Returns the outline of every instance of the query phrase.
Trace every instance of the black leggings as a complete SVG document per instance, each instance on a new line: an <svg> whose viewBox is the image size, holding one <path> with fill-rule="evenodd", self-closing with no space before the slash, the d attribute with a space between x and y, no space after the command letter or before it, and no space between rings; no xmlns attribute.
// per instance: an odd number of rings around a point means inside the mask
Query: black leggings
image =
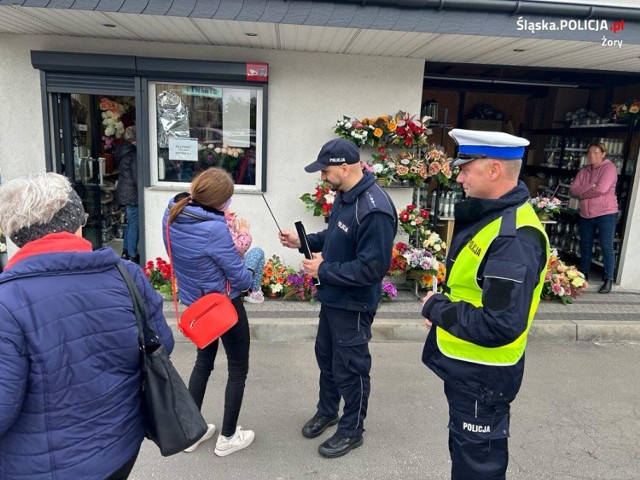
<svg viewBox="0 0 640 480"><path fill-rule="evenodd" d="M242 297L231 300L238 314L238 322L229 330L221 338L227 356L228 368L228 377L225 394L224 416L221 434L227 437L232 436L235 432L242 403L249 364L250 335L247 315L243 305ZM209 377L214 368L214 364L220 340L217 340L203 349L198 349L195 364L189 380L189 390L196 404L201 409Z"/></svg>

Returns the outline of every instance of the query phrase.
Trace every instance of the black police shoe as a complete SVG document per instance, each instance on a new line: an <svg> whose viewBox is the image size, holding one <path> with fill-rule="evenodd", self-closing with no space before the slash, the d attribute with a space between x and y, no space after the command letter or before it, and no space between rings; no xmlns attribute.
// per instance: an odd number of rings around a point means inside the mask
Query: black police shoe
<svg viewBox="0 0 640 480"><path fill-rule="evenodd" d="M341 434L337 433L320 445L318 450L323 457L330 458L335 458L343 456L351 450L360 446L363 444L363 437L362 435L351 437L346 437Z"/></svg>
<svg viewBox="0 0 640 480"><path fill-rule="evenodd" d="M316 413L313 418L306 422L302 429L302 433L304 437L309 438L314 438L320 435L325 430L330 426L335 425L338 421L338 415L332 416L334 417L323 416Z"/></svg>

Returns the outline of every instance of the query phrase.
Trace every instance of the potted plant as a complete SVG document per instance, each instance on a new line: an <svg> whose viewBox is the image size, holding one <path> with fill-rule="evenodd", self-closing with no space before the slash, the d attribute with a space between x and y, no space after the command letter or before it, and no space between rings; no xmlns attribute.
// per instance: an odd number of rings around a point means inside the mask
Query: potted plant
<svg viewBox="0 0 640 480"><path fill-rule="evenodd" d="M562 202L558 199L554 197L538 197L531 198L529 201L541 221L548 221L554 214L559 213Z"/></svg>

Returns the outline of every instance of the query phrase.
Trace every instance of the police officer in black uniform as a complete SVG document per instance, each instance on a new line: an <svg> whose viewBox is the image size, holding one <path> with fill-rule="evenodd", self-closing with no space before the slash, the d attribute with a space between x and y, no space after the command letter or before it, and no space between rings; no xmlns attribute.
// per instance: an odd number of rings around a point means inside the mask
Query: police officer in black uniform
<svg viewBox="0 0 640 480"><path fill-rule="evenodd" d="M528 200L530 193L518 177L527 140L500 132L484 132L455 129L449 132L459 146L459 155L452 165L461 167L456 181L462 184L468 198L456 206L454 234L447 258L447 277L442 294L429 293L424 297L422 313L430 330L423 352L423 362L444 381L444 390L449 406L449 447L452 464L451 478L455 480L505 480L508 458L508 447L510 403L518 392L522 382L527 334L539 302L549 251L548 239Z"/></svg>
<svg viewBox="0 0 640 480"><path fill-rule="evenodd" d="M317 438L327 427L338 423L337 431L333 436L319 446L319 453L326 458L340 457L363 444L363 423L366 416L370 386L371 359L368 346L371 336L371 327L381 295L381 282L390 265L393 242L397 227L396 209L386 192L376 183L373 174L363 173L360 163L359 149L345 138L328 141L322 148L316 161L304 168L308 172L321 172L321 180L329 182L338 193L332 208L327 229L307 236L311 251L315 252L312 259L303 261L304 271L320 281L317 297L321 305L315 351L320 373L319 401L316 414L303 426L302 433L306 438ZM294 232L284 231L279 235L280 243L291 248L300 248L300 240ZM344 400L343 414L338 421L340 397Z"/></svg>

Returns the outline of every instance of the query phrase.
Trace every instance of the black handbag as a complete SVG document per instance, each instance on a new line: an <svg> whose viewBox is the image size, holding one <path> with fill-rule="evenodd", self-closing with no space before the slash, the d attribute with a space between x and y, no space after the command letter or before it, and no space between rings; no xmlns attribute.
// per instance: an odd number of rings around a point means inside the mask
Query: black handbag
<svg viewBox="0 0 640 480"><path fill-rule="evenodd" d="M178 453L191 446L207 432L206 422L182 379L170 360L168 355L157 334L149 323L145 305L140 293L124 267L119 262L117 268L124 279L131 294L139 332L138 337L141 359L143 408L145 420L145 436L155 443L164 457Z"/></svg>

